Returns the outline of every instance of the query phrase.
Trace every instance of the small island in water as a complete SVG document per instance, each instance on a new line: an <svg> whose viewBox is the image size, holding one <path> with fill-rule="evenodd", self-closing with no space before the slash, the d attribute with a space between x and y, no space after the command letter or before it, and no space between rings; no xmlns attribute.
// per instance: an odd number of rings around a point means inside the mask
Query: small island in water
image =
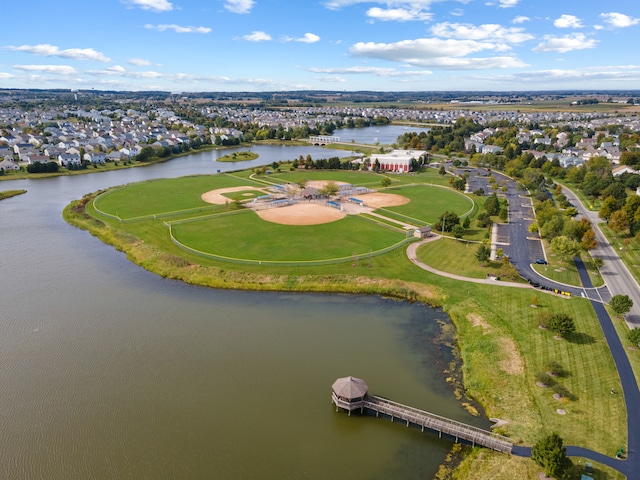
<svg viewBox="0 0 640 480"><path fill-rule="evenodd" d="M249 151L239 151L241 152L236 152L222 156L217 159L218 162L229 162L248 161L258 159L259 155L253 152Z"/></svg>

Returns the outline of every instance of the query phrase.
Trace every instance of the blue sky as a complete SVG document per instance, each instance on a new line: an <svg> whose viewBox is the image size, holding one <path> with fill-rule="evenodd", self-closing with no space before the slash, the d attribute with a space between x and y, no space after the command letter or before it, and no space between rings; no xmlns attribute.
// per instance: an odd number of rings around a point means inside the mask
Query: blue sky
<svg viewBox="0 0 640 480"><path fill-rule="evenodd" d="M640 3L636 0L581 1L551 0L203 0L23 0L3 3L3 24L0 34L0 88L45 88L190 91L367 90L392 91L614 89L640 89L640 62L636 46L640 38Z"/></svg>

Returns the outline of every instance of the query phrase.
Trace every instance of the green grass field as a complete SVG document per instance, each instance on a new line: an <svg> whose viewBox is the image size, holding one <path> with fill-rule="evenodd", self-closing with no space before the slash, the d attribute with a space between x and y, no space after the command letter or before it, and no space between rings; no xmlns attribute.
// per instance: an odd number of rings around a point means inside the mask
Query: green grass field
<svg viewBox="0 0 640 480"><path fill-rule="evenodd" d="M194 252L242 261L289 262L307 262L340 259L348 261L355 256L363 257L398 244L406 238L405 233L388 227L395 224L391 221L368 219L350 215L337 222L311 226L289 226L263 221L252 211L247 210L245 215L221 216L207 216L207 212L214 213L231 210L231 206L214 206L203 201L200 195L214 189L251 185L265 187L248 176L232 174L231 175L197 176L158 180L125 186L102 195L96 202L96 207L104 213L147 225L137 227L138 234L146 230L155 230L154 238L161 238L161 232L150 225L165 221L172 223L172 234L179 243ZM445 208L452 210L461 215L473 209L473 200L456 192L427 184L413 185L404 187L392 187L382 191L407 196L411 201L399 212L389 209L381 210L391 218L418 225L434 222ZM382 179L381 175L367 172L335 171L298 171L258 177L276 183L298 182L304 180L324 180L343 181L360 185L372 185ZM258 195L255 191L244 190L225 194L229 201L249 199ZM180 222L192 218L188 224Z"/></svg>
<svg viewBox="0 0 640 480"><path fill-rule="evenodd" d="M174 237L183 244L200 252L231 258L267 261L298 261L303 262L320 260L339 259L351 260L354 255L361 256L386 248L403 241L407 235L378 225L365 219L350 215L338 221L319 225L300 226L282 225L264 221L253 211L248 210L243 213L235 215L209 218L173 226Z"/></svg>
<svg viewBox="0 0 640 480"><path fill-rule="evenodd" d="M398 215L398 219L409 222L415 222L419 224L431 224L436 222L441 214L445 211L453 211L460 216L473 211L474 203L469 197L451 190L447 190L437 187L431 187L427 185L422 185L418 186L392 187L380 191L383 193L389 193L396 194L408 197L411 201L405 205L381 208L375 211L378 213L386 214L387 211Z"/></svg>
<svg viewBox="0 0 640 480"><path fill-rule="evenodd" d="M130 185L111 191L97 200L96 207L105 213L119 217L124 220L152 215L157 215L191 209L211 205L200 198L202 194L214 189L252 185L259 187L264 186L255 182L224 175L217 176L194 176L171 179L164 179Z"/></svg>

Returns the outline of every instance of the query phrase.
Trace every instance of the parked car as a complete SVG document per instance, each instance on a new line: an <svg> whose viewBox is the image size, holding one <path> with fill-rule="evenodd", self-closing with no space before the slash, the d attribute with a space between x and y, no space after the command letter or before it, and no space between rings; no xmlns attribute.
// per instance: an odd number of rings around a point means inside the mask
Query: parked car
<svg viewBox="0 0 640 480"><path fill-rule="evenodd" d="M547 265L549 263L546 260L542 259L536 259L535 262L537 264L543 265Z"/></svg>

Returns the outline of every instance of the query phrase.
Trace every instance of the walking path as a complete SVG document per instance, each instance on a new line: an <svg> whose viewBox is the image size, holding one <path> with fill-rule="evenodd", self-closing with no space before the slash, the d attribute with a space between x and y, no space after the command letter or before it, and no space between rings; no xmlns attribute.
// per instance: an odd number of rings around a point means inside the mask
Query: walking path
<svg viewBox="0 0 640 480"><path fill-rule="evenodd" d="M467 277L437 270L420 261L417 257L417 249L424 244L440 239L441 235L434 235L420 242L411 243L407 249L407 254L410 261L421 268L437 275L457 280L475 283L520 288L533 288L531 285L522 283L500 281L493 279L482 279Z"/></svg>

